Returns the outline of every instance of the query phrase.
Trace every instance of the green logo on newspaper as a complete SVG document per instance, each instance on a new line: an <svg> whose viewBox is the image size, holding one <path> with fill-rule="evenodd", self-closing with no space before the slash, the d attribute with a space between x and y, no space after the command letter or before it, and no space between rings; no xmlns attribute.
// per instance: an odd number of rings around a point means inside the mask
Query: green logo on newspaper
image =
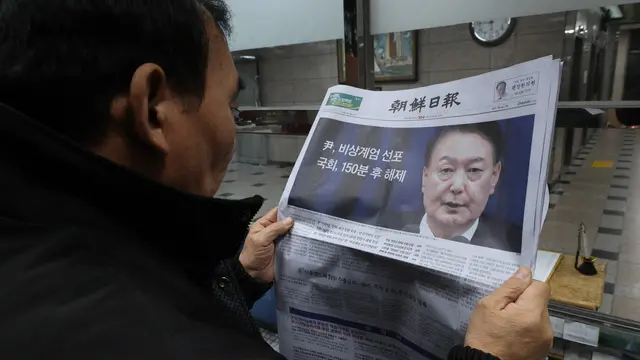
<svg viewBox="0 0 640 360"><path fill-rule="evenodd" d="M348 109L356 111L360 109L360 106L362 102L363 98L361 97L351 95L342 93L332 93L329 97L326 105L334 106Z"/></svg>

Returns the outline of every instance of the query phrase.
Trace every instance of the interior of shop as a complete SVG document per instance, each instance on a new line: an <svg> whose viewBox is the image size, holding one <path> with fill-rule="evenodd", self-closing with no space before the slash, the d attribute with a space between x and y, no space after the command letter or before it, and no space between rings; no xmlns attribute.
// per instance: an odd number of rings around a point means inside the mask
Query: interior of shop
<svg viewBox="0 0 640 360"><path fill-rule="evenodd" d="M231 42L235 63L245 86L235 113L237 129L236 152L217 197L238 199L258 194L267 199L259 215L277 206L295 162L303 147L328 88L341 84L381 91L391 91L432 85L470 77L549 55L563 62L559 103L547 177L550 192L549 207L540 239L539 249L563 254L558 266L548 281L552 292L550 310L556 339L550 358L615 359L640 358L640 220L640 188L640 137L636 128L640 123L637 80L640 75L640 4L610 1L606 4L583 1L530 1L531 5L506 5L497 9L451 9L456 15L419 17L408 10L421 2L407 1L389 6L380 1L372 1L363 12L360 2L345 0L305 6L288 4L291 26L300 26L300 32L283 34L264 30L264 39L238 38ZM263 326L263 335L277 349L278 343L275 315L274 293L270 292L254 309L254 316ZM581 223L596 264L597 275L582 275L574 265ZM230 1L239 19L250 11ZM277 5L263 11L279 11ZM610 104L628 102L628 106ZM401 21L394 17L405 14Z"/></svg>

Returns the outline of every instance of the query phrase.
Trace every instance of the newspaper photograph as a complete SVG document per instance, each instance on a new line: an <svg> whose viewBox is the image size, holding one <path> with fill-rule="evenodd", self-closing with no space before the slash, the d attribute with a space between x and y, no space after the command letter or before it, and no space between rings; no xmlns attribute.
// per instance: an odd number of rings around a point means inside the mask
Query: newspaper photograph
<svg viewBox="0 0 640 360"><path fill-rule="evenodd" d="M296 226L278 243L276 259L276 289L280 352L289 359L442 359L452 346L463 341L469 317L477 301L495 289L521 265L534 267L545 206L546 176L559 87L560 63L549 57L459 81L408 90L381 92L342 86L330 87L279 203L279 217L293 217Z"/></svg>

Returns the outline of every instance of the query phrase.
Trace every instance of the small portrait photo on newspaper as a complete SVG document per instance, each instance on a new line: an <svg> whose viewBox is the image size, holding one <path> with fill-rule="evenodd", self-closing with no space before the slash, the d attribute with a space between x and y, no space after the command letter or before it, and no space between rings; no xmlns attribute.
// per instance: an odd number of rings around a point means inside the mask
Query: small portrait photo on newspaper
<svg viewBox="0 0 640 360"><path fill-rule="evenodd" d="M365 126L324 118L320 119L300 166L300 170L291 190L288 205L297 207L359 223L428 237L517 253L521 252L523 226L534 120L533 115L485 122L421 128L389 128Z"/></svg>
<svg viewBox="0 0 640 360"><path fill-rule="evenodd" d="M495 90L495 100L497 101L504 100L509 98L509 95L507 91L507 84L505 81L501 81L497 83Z"/></svg>

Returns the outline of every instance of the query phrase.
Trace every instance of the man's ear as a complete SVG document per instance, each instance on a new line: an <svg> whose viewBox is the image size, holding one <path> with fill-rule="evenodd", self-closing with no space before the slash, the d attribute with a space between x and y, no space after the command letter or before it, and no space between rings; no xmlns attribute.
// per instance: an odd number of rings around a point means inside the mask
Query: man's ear
<svg viewBox="0 0 640 360"><path fill-rule="evenodd" d="M499 161L498 163L494 165L493 170L491 176L491 185L490 194L493 194L494 192L500 177L502 165L503 164Z"/></svg>
<svg viewBox="0 0 640 360"><path fill-rule="evenodd" d="M131 80L128 98L128 103L131 117L133 134L142 142L161 152L166 153L169 151L169 145L166 137L165 128L167 120L167 114L159 110L159 104L167 100L169 95L165 72L156 64L146 63L137 68Z"/></svg>

